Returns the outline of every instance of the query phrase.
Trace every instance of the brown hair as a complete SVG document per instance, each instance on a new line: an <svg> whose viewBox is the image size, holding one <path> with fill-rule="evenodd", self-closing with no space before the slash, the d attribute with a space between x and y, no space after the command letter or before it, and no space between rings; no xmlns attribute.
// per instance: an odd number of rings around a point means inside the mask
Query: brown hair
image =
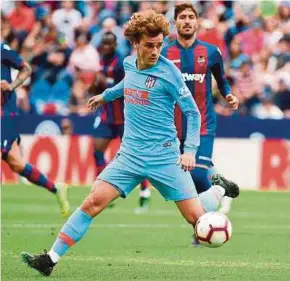
<svg viewBox="0 0 290 281"><path fill-rule="evenodd" d="M139 41L143 35L151 36L153 37L159 35L161 32L165 38L169 34L170 26L168 19L162 14L158 13L153 10L146 10L148 11L134 13L131 17L129 21L124 27L124 33L130 42L139 42Z"/></svg>
<svg viewBox="0 0 290 281"><path fill-rule="evenodd" d="M197 18L198 18L198 14L196 9L192 4L188 3L181 3L183 4L179 4L175 6L174 15L174 20L176 20L179 14L183 12L183 11L187 9L191 9L194 13L196 17Z"/></svg>

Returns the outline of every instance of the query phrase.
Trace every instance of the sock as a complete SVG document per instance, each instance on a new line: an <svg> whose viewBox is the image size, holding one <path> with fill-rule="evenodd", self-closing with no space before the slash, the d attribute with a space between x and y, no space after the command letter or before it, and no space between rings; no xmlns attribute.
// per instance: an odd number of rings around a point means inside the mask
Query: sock
<svg viewBox="0 0 290 281"><path fill-rule="evenodd" d="M19 174L24 177L30 182L43 187L50 191L50 192L55 193L57 192L57 190L54 183L47 178L44 174L39 171L39 170L28 163L25 166L24 170L21 172Z"/></svg>
<svg viewBox="0 0 290 281"><path fill-rule="evenodd" d="M94 157L97 168L97 176L103 171L106 166L106 162L104 157L104 153L101 151L95 151L94 153Z"/></svg>
<svg viewBox="0 0 290 281"><path fill-rule="evenodd" d="M199 167L197 167L191 171L191 176L195 184L197 192L199 194L209 189L211 186L212 185L210 180L208 176L208 169Z"/></svg>
<svg viewBox="0 0 290 281"><path fill-rule="evenodd" d="M213 166L209 169L208 170L208 177L211 181L211 177L216 174L218 173L218 171L215 166Z"/></svg>
<svg viewBox="0 0 290 281"><path fill-rule="evenodd" d="M224 188L218 185L214 185L206 191L198 195L204 208L206 212L216 211L219 205L221 200L223 197L225 193L225 192Z"/></svg>
<svg viewBox="0 0 290 281"><path fill-rule="evenodd" d="M67 221L62 228L49 253L50 257L54 263L58 262L61 257L66 253L68 249L81 239L87 231L92 221L92 217L87 214L78 208L70 217Z"/></svg>

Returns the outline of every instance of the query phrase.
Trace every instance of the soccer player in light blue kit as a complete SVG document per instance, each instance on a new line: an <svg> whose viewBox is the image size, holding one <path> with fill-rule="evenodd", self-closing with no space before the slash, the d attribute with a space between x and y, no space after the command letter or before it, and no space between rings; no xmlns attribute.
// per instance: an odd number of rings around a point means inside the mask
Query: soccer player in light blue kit
<svg viewBox="0 0 290 281"><path fill-rule="evenodd" d="M104 169L95 182L90 193L81 206L70 217L61 230L50 251L39 255L34 255L23 252L21 256L24 262L34 269L46 276L50 275L55 265L71 246L80 240L86 233L94 217L98 215L110 202L120 196L124 198L145 178L152 183L166 200L174 201L183 216L190 224L194 225L200 216L207 211L215 211L223 195L237 197L240 191L229 186L214 186L198 196L189 172L195 166L195 154L199 145L200 119L200 114L190 92L183 81L180 71L173 63L160 55L163 41L169 32L169 21L162 15L151 10L141 13L135 13L125 27L125 35L136 47L137 55L128 57L124 60L125 78L118 84L112 88L106 90L103 94L90 98L88 105L92 110L106 102L110 102L119 97L124 96L125 104L124 112L125 118L125 128L120 150L113 161ZM187 135L185 143L184 154L180 155L179 148L179 143L174 122L174 109L176 101L187 117Z"/></svg>

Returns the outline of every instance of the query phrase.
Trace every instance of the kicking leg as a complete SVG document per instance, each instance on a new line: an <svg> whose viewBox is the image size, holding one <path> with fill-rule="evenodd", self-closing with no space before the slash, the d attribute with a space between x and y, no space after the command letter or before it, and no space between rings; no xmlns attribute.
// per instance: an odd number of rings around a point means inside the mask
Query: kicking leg
<svg viewBox="0 0 290 281"><path fill-rule="evenodd" d="M32 255L25 252L21 253L22 260L35 270L46 276L50 275L55 265L68 250L72 246L83 238L87 231L94 217L98 215L110 202L120 196L119 191L112 185L104 181L97 180L92 187L91 191L82 204L70 217L61 230L50 251L39 255Z"/></svg>
<svg viewBox="0 0 290 281"><path fill-rule="evenodd" d="M16 141L14 141L8 154L5 160L13 171L24 177L33 184L43 187L49 191L55 194L60 205L62 215L66 216L69 211L69 203L67 199L67 185L59 185L57 186L35 167L25 161L22 156L20 150L19 146Z"/></svg>

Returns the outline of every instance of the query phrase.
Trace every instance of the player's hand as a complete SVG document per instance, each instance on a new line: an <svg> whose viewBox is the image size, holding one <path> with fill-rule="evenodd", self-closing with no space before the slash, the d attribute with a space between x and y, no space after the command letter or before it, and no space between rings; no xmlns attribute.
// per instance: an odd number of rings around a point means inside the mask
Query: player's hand
<svg viewBox="0 0 290 281"><path fill-rule="evenodd" d="M11 85L5 80L1 80L1 91L12 91L13 89Z"/></svg>
<svg viewBox="0 0 290 281"><path fill-rule="evenodd" d="M230 94L226 96L226 99L230 106L231 106L232 110L237 110L239 106L239 99L235 96L232 94Z"/></svg>
<svg viewBox="0 0 290 281"><path fill-rule="evenodd" d="M105 102L102 95L97 95L92 97L88 100L88 101L87 105L90 110L94 110L103 105Z"/></svg>
<svg viewBox="0 0 290 281"><path fill-rule="evenodd" d="M185 171L189 171L193 169L194 169L195 165L195 157L190 153L183 153L178 160L177 165L181 165L181 169L183 169Z"/></svg>

